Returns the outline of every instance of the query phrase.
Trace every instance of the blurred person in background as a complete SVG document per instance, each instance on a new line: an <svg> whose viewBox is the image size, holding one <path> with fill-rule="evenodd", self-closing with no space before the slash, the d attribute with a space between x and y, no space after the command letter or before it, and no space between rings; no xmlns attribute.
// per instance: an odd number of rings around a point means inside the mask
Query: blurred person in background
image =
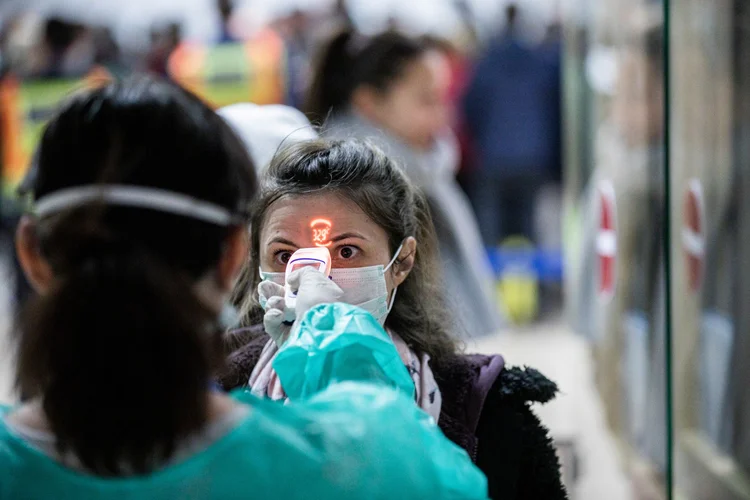
<svg viewBox="0 0 750 500"><path fill-rule="evenodd" d="M552 81L549 90L548 99L550 114L550 121L552 125L552 145L553 155L550 164L550 175L548 180L559 186L562 182L563 159L562 154L562 125L563 121L562 112L562 50L563 38L562 25L559 20L555 20L547 27L545 35L539 47L543 57L547 59L549 66L550 77Z"/></svg>
<svg viewBox="0 0 750 500"><path fill-rule="evenodd" d="M421 40L390 31L370 38L347 29L333 38L324 48L315 70L305 110L309 116L323 124L323 135L336 138L358 137L372 140L403 167L410 179L426 193L437 231L446 285L444 292L448 303L453 305L456 318L464 335L480 336L496 332L501 324L497 310L491 299L492 271L482 243L471 206L455 180L459 157L457 142L449 127L449 117L446 99L450 78L449 67L443 55Z"/></svg>
<svg viewBox="0 0 750 500"><path fill-rule="evenodd" d="M162 27L156 27L151 28L151 45L146 56L146 68L149 72L161 77L169 78L169 58L182 41L182 27L177 23L171 23Z"/></svg>
<svg viewBox="0 0 750 500"><path fill-rule="evenodd" d="M163 49L164 45L162 42L163 38L159 28L152 26L149 33L149 48L145 58L145 70L154 75L162 77L166 77L167 73L167 68L168 56Z"/></svg>
<svg viewBox="0 0 750 500"><path fill-rule="evenodd" d="M80 77L90 70L93 65L95 54L95 49L91 32L86 26L58 18L52 18L46 21L40 46L33 55L37 55L36 64L30 76L42 78L61 78Z"/></svg>
<svg viewBox="0 0 750 500"><path fill-rule="evenodd" d="M531 45L523 39L518 21L519 12L516 4L510 4L506 10L507 23L504 33L491 43L478 62L464 98L464 111L466 123L477 150L477 167L471 196L486 246L494 248L510 236L521 236L529 241L534 241L534 203L538 190L559 169L560 63L539 48Z"/></svg>
<svg viewBox="0 0 750 500"><path fill-rule="evenodd" d="M527 41L521 31L517 5L510 3L506 9L506 27L501 36L491 42L477 64L463 100L464 117L476 154L477 167L471 172L470 191L485 244L490 249L500 248L497 254L501 265L498 295L502 308L508 318L517 323L526 323L536 318L539 308L539 287L536 264L538 255L535 246L538 242L535 225L537 196L541 188L561 173L560 105L560 72L559 53L545 46L534 46Z"/></svg>
<svg viewBox="0 0 750 500"><path fill-rule="evenodd" d="M168 65L170 56L177 48L180 44L182 39L180 23L171 23L164 27L152 27L150 34L150 40L151 44L146 59L146 69L153 74L161 77L168 78L169 74Z"/></svg>
<svg viewBox="0 0 750 500"><path fill-rule="evenodd" d="M234 43L240 40L234 35L231 25L233 17L235 5L234 0L217 0L216 4L220 19L218 43Z"/></svg>
<svg viewBox="0 0 750 500"><path fill-rule="evenodd" d="M354 26L354 22L352 18L348 4L348 0L336 0L333 8L332 19L339 24L339 29L352 29Z"/></svg>
<svg viewBox="0 0 750 500"><path fill-rule="evenodd" d="M34 56L34 50L44 26L44 21L38 16L28 13L19 13L8 18L3 25L3 37L2 44L4 48L5 57L4 67L6 74L11 71L14 75L25 76L31 73L31 69L38 56Z"/></svg>
<svg viewBox="0 0 750 500"><path fill-rule="evenodd" d="M214 388L210 378L222 364L222 338L229 294L247 254L247 224L257 183L246 149L227 124L196 97L176 87L149 79L133 78L78 95L68 101L46 128L31 181L34 211L23 218L16 242L25 271L40 294L17 324L16 386L29 400L15 407L0 406L0 499L81 498L103 500L123 498L225 500L248 498L388 499L395 495L416 498L486 498L486 479L459 447L449 442L401 389L412 382L385 332L366 311L336 302L343 291L323 275L306 268L296 274L298 295L296 325L279 354L321 362L330 361L323 346L304 344L306 334L331 339L336 325L359 325L347 332L348 345L339 348L328 378L318 376L314 390L284 407L243 392L232 398ZM299 365L299 375L304 383L308 373Z"/></svg>
<svg viewBox="0 0 750 500"><path fill-rule="evenodd" d="M352 30L356 29L354 20L352 16L350 2L347 0L336 0L331 9L322 19L318 19L316 24L315 35L316 39L315 44L315 48L331 39L334 36L344 30Z"/></svg>
<svg viewBox="0 0 750 500"><path fill-rule="evenodd" d="M128 68L124 64L121 51L110 28L106 27L98 27L93 30L93 41L95 52L93 64L105 70L109 74L115 77L122 77L128 72Z"/></svg>
<svg viewBox="0 0 750 500"><path fill-rule="evenodd" d="M286 92L285 103L298 109L303 106L304 97L308 88L311 70L310 63L312 56L314 42L313 37L313 21L305 11L296 8L290 15L274 23L284 42L286 57L285 61L286 77L286 83L285 88Z"/></svg>

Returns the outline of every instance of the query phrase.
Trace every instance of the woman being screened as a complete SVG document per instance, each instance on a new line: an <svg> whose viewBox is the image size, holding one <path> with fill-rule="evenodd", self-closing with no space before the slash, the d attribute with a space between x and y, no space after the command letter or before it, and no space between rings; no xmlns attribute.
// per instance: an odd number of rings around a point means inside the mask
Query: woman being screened
<svg viewBox="0 0 750 500"><path fill-rule="evenodd" d="M465 449L488 478L491 498L505 499L564 499L566 494L560 478L559 463L549 434L529 407L532 402L549 402L557 391L555 385L533 369L506 368L501 356L463 355L457 347L451 315L454 305L443 301L435 232L426 200L405 175L381 150L357 140L303 142L282 149L261 179L261 189L251 223L251 245L246 289L259 291L246 296L243 311L244 328L233 333L233 341L243 346L230 355L227 369L219 379L226 389L249 385L254 393L283 401L287 393L272 364L290 329L284 294L284 272L291 255L300 248L326 246L332 255L331 280L344 291L340 300L368 311L387 330L412 378L416 403L434 418L447 437Z"/></svg>

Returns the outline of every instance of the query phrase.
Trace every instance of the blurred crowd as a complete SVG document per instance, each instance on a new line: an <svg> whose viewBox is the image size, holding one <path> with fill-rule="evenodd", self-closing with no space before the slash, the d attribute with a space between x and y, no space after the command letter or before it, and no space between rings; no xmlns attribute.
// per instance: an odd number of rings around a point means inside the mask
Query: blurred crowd
<svg viewBox="0 0 750 500"><path fill-rule="evenodd" d="M467 288L457 290L453 299L466 301L470 316L476 316L476 305L493 296L494 283L486 248L532 248L546 237L535 226L535 209L541 188L561 184L560 72L561 30L558 20L545 27L545 37L534 39L525 27L534 23L519 4L507 4L493 37L479 37L468 1L455 1L463 27L448 37L410 31L395 17L389 20L385 32L364 34L353 20L347 0L337 0L329 11L292 10L258 29L247 29L232 0L215 0L220 35L210 44L185 38L179 22L162 22L151 27L148 43L135 47L119 47L111 27L87 25L70 18L39 19L20 13L0 26L0 114L5 115L3 131L4 228L9 235L21 206L9 202L33 153L30 146L53 108L51 84L39 90L40 82L84 82L93 74L115 77L138 71L154 73L193 90L217 108L246 100L260 104L282 103L302 110L326 135L341 136L343 130L369 136L382 133L381 146L400 159L412 179L427 193L439 231L445 231L440 246L447 264L445 272L449 282L474 278ZM488 332L499 326L493 298L472 326ZM506 316L533 317L535 299L527 298L522 313L505 310ZM23 122L14 138L11 109L14 101ZM58 93L73 88L57 85ZM19 139L21 147L8 146ZM17 294L25 294L21 283Z"/></svg>

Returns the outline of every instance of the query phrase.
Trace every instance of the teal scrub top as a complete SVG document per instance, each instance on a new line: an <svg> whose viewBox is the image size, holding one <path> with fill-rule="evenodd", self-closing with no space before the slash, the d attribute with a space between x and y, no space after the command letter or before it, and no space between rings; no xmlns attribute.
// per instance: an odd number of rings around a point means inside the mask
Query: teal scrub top
<svg viewBox="0 0 750 500"><path fill-rule="evenodd" d="M404 388L404 364L392 362L398 355L381 326L364 310L341 304L327 304L313 309L280 351L281 363L275 365L282 380L295 381L305 396L286 404L260 399L246 392L233 394L243 404L250 405L250 413L235 428L204 451L144 477L101 478L64 467L17 436L4 423L10 407L0 408L0 500L76 499L99 500L122 499L174 500L291 499L299 498L320 499L487 499L486 478L472 463L465 451L445 438L430 417L419 409ZM284 364L285 354L298 362ZM306 360L298 359L303 351Z"/></svg>

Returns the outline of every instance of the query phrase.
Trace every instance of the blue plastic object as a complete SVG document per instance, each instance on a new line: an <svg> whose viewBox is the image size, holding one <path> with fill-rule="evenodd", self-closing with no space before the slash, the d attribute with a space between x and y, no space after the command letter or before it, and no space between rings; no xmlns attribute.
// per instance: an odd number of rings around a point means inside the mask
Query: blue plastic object
<svg viewBox="0 0 750 500"><path fill-rule="evenodd" d="M487 251L496 276L500 278L507 269L525 269L534 274L535 277L541 281L554 282L561 282L563 278L563 259L561 250L555 250L537 249L531 248L525 249L489 248Z"/></svg>

